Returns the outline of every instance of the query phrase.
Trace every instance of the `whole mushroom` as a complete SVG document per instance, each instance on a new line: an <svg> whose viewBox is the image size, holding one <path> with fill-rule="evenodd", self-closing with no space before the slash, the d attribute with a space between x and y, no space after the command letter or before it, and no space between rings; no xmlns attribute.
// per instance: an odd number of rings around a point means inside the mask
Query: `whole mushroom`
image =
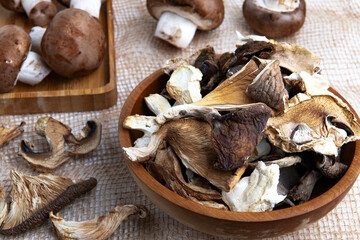
<svg viewBox="0 0 360 240"><path fill-rule="evenodd" d="M305 0L245 0L243 7L243 14L245 18L248 23L253 29L259 33L268 37L282 37L290 35L294 33L300 29L303 25L305 20L306 12L306 5Z"/></svg>
<svg viewBox="0 0 360 240"><path fill-rule="evenodd" d="M43 26L47 25L55 15L57 12L57 8L55 4L50 1L52 0L0 0L1 5L5 8L16 12L23 12L25 11L28 16L30 20L34 25Z"/></svg>
<svg viewBox="0 0 360 240"><path fill-rule="evenodd" d="M149 12L154 18L159 20L157 26L154 36L164 40L179 48L186 48L193 38L197 29L207 31L217 28L222 22L224 18L224 5L222 0L147 0L147 8Z"/></svg>
<svg viewBox="0 0 360 240"><path fill-rule="evenodd" d="M58 13L49 24L42 38L41 45L41 50L45 61L55 73L61 76L69 78L82 76L90 73L98 68L104 59L106 47L106 36L99 21L84 10L73 8L69 8Z"/></svg>
<svg viewBox="0 0 360 240"><path fill-rule="evenodd" d="M0 28L0 93L8 92L12 90L18 80L25 83L32 85L36 84L43 80L51 71L42 59L40 55L34 52L30 51L31 39L24 29L15 25L6 25Z"/></svg>

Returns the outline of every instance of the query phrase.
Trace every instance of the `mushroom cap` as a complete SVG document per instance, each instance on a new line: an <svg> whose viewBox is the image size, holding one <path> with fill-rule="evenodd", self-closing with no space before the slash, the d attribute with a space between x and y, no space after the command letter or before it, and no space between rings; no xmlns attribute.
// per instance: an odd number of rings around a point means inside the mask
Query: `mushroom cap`
<svg viewBox="0 0 360 240"><path fill-rule="evenodd" d="M265 36L270 37L282 37L290 35L294 33L300 29L305 22L306 10L306 5L305 0L299 0L300 2L298 7L291 11L274 11L264 7L258 4L259 0L245 0L243 7L243 14L246 20L251 27L256 31Z"/></svg>
<svg viewBox="0 0 360 240"><path fill-rule="evenodd" d="M155 19L159 19L163 12L171 12L176 14L191 21L198 26L198 29L203 30L211 30L217 28L222 22L224 18L224 5L222 0L205 0L207 1L199 0L147 0L147 8L149 12Z"/></svg>
<svg viewBox="0 0 360 240"><path fill-rule="evenodd" d="M0 0L0 4L5 8L12 11L19 12L25 12L25 11L22 5L20 0Z"/></svg>
<svg viewBox="0 0 360 240"><path fill-rule="evenodd" d="M0 86L0 93L8 92L12 90L16 82L19 71L23 62L26 58L30 49L31 43L31 39L24 29L18 26L14 25L6 25L0 28Z"/></svg>
<svg viewBox="0 0 360 240"><path fill-rule="evenodd" d="M35 25L40 26L44 26L48 25L51 20L57 13L57 8L55 4L51 2L43 1L41 1L35 5L30 11L28 16L29 18Z"/></svg>
<svg viewBox="0 0 360 240"><path fill-rule="evenodd" d="M106 47L106 36L99 21L86 12L80 9L70 8L62 11L57 14L50 23L43 37L41 45L44 60L49 65L52 70L61 76L71 78L86 75L98 68L102 62L104 58Z"/></svg>

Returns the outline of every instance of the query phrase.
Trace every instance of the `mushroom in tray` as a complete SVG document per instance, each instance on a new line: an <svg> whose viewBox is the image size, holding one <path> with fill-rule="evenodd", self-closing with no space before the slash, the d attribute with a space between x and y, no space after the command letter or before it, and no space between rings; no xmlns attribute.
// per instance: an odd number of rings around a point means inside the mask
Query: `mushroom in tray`
<svg viewBox="0 0 360 240"><path fill-rule="evenodd" d="M40 118L37 122L35 127L36 133L46 138L50 146L50 150L47 152L34 152L33 144L31 144L25 140L21 141L19 148L19 154L33 167L38 171L43 172L50 172L68 160L71 156L78 155L83 155L92 151L99 145L101 138L101 129L102 131L101 123L97 120L92 120L87 122L87 126L83 128L78 138L73 135L70 128L64 124L50 117Z"/></svg>
<svg viewBox="0 0 360 240"><path fill-rule="evenodd" d="M306 12L306 7L305 0L245 0L243 7L243 14L246 20L251 27L259 33L268 37L282 37L293 34L300 29L303 25L305 20Z"/></svg>
<svg viewBox="0 0 360 240"><path fill-rule="evenodd" d="M106 2L106 0L89 0L85 1L81 0L58 0L60 3L68 7L72 8L76 8L81 9L87 12L91 15L96 18L99 18L100 12L101 7L102 3Z"/></svg>
<svg viewBox="0 0 360 240"><path fill-rule="evenodd" d="M31 40L28 34L22 28L15 25L6 25L0 28L0 93L10 92L16 84L17 80L27 84L34 85L42 81L51 71L40 55L30 50Z"/></svg>
<svg viewBox="0 0 360 240"><path fill-rule="evenodd" d="M1 5L5 8L16 12L26 12L30 20L34 25L43 26L47 25L56 14L57 12L57 8L55 4L50 1L52 0L0 0Z"/></svg>
<svg viewBox="0 0 360 240"><path fill-rule="evenodd" d="M101 64L105 56L106 46L106 36L99 21L87 12L83 10L75 8L69 8L58 13L49 24L42 38L41 45L42 54L45 61L54 72L61 76L69 78L82 76L90 73L97 69Z"/></svg>
<svg viewBox="0 0 360 240"><path fill-rule="evenodd" d="M178 0L174 1L166 0L147 0L147 8L150 14L155 18L159 20L155 33L155 37L162 39L179 48L186 48L193 38L197 29L207 31L217 28L222 22L224 18L224 6L222 0Z"/></svg>

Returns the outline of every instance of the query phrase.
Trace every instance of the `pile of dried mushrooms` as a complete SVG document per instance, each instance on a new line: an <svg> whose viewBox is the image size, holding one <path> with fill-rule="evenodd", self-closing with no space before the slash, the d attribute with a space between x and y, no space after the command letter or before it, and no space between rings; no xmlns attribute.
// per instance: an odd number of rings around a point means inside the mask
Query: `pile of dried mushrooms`
<svg viewBox="0 0 360 240"><path fill-rule="evenodd" d="M340 157L343 144L360 138L360 127L352 113L344 102L328 90L330 84L320 73L320 57L303 47L282 42L276 42L260 36L241 37L242 44L237 45L235 52L229 52L218 55L211 46L202 49L186 59L178 58L168 60L163 67L164 73L170 75L166 87L161 93L154 93L144 99L154 116L131 115L122 123L125 128L140 130L145 134L136 140L133 147L123 148L124 155L130 160L142 163L154 178L176 193L199 204L232 211L251 212L268 211L279 208L292 206L308 201L318 180L333 181L342 177L348 168Z"/></svg>

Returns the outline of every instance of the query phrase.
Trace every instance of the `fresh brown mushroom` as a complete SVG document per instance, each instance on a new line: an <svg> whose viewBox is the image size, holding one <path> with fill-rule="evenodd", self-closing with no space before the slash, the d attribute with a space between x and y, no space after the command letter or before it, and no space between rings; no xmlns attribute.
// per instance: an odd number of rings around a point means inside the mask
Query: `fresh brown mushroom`
<svg viewBox="0 0 360 240"><path fill-rule="evenodd" d="M222 0L208 0L204 1L200 0L178 0L174 1L170 0L147 0L147 8L151 16L159 20L157 26L155 33L155 37L162 39L179 48L186 48L193 38L197 29L207 31L217 28L222 23L224 16L224 6Z"/></svg>
<svg viewBox="0 0 360 240"><path fill-rule="evenodd" d="M0 147L1 147L16 137L23 133L24 130L23 127L25 124L25 122L21 122L19 125L15 125L8 128L7 128L3 126L0 127Z"/></svg>
<svg viewBox="0 0 360 240"><path fill-rule="evenodd" d="M99 21L88 13L80 9L72 8L61 11L56 15L48 26L42 39L41 48L44 60L54 72L61 76L69 78L86 75L96 70L101 64L105 56L106 46L106 36Z"/></svg>
<svg viewBox="0 0 360 240"><path fill-rule="evenodd" d="M134 214L138 214L140 218L145 218L148 214L148 210L144 206L140 205L135 205L130 204L126 205L120 205L111 210L106 216L102 216L91 220L76 222L78 221L66 221L59 216L59 212L56 216L53 212L50 212L50 219L58 237L61 240L75 240L79 239L86 240L103 240L109 238L113 233L125 219L129 216Z"/></svg>
<svg viewBox="0 0 360 240"><path fill-rule="evenodd" d="M37 84L42 81L51 71L45 63L40 55L30 50L31 41L29 35L21 27L14 25L6 25L0 28L0 93L10 92L16 84L17 80L31 85Z"/></svg>
<svg viewBox="0 0 360 240"><path fill-rule="evenodd" d="M68 160L73 155L82 155L91 152L99 145L101 138L101 123L96 120L87 121L87 126L83 129L78 138L72 135L71 128L60 122L50 117L45 117L38 120L35 127L36 133L46 138L50 147L49 152L33 152L33 144L31 144L25 140L21 141L18 154L22 156L24 160L30 163L30 165L38 171L43 172L50 172Z"/></svg>
<svg viewBox="0 0 360 240"><path fill-rule="evenodd" d="M243 14L248 24L256 31L265 36L274 38L278 37L282 37L290 35L298 31L303 25L305 21L306 13L306 7L305 0L246 0L243 4Z"/></svg>
<svg viewBox="0 0 360 240"><path fill-rule="evenodd" d="M87 12L94 17L98 19L99 19L100 11L102 3L106 2L108 0L89 0L85 1L81 0L57 0L62 4L66 6L66 7L75 8L81 9Z"/></svg>
<svg viewBox="0 0 360 240"><path fill-rule="evenodd" d="M57 8L55 4L50 1L52 0L0 0L1 5L6 8L13 11L19 12L23 12L25 11L29 18L32 23L39 26L44 26L48 24L55 15L57 12Z"/></svg>
<svg viewBox="0 0 360 240"><path fill-rule="evenodd" d="M50 211L57 212L81 195L89 191L95 187L97 183L96 179L92 178L88 180L77 180L75 181L70 178L57 176L48 174L41 174L37 176L28 176L14 170L10 171L10 177L13 182L13 187L10 194L12 201L10 205L10 210L7 214L0 229L0 235L16 235L39 226L48 218Z"/></svg>

